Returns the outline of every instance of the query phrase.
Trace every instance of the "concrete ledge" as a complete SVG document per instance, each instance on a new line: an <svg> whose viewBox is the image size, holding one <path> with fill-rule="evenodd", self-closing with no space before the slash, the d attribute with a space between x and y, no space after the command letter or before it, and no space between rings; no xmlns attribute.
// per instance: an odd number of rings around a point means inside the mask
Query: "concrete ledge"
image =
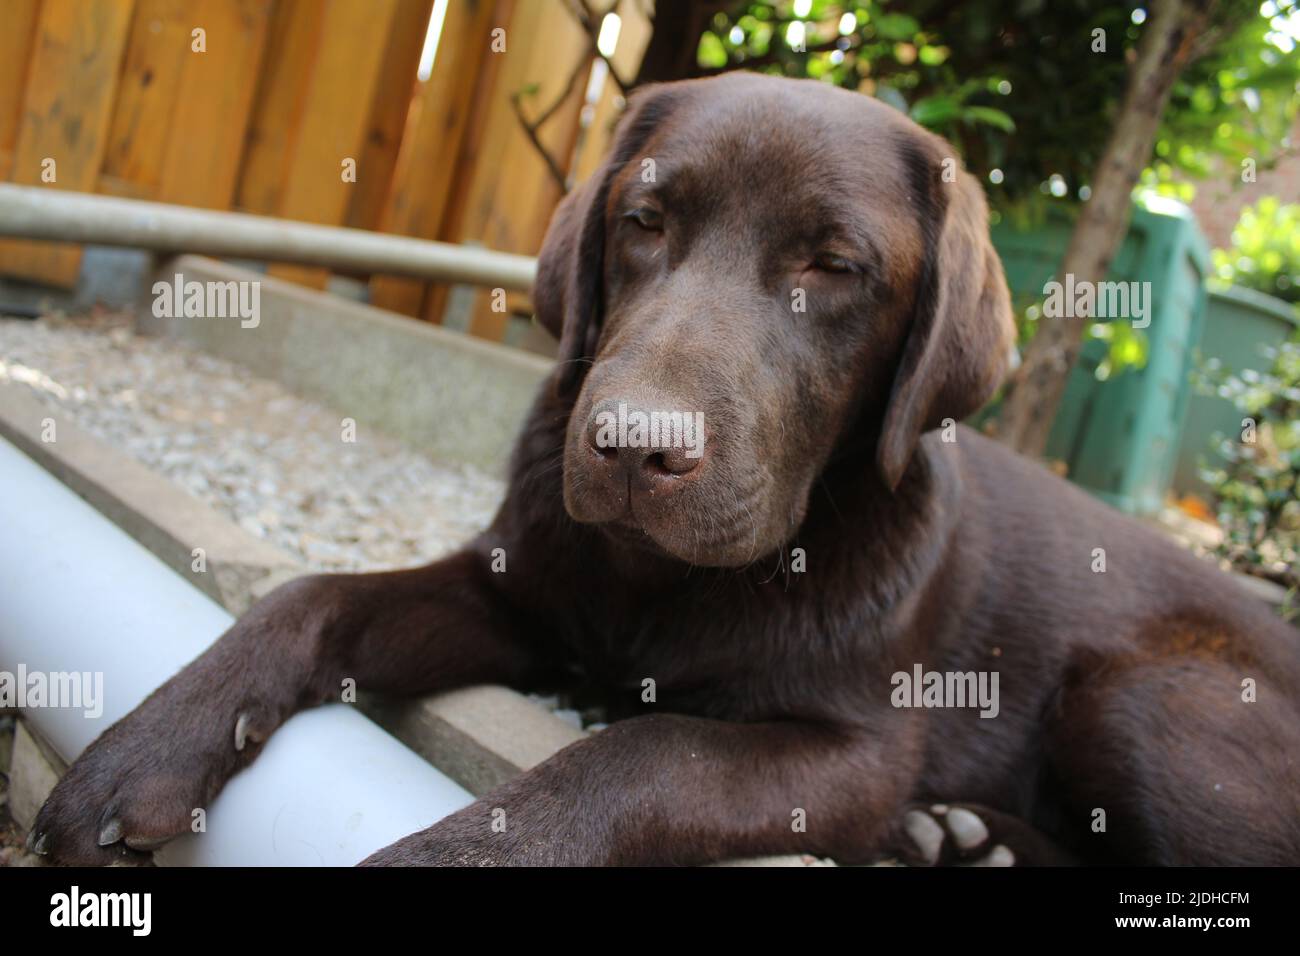
<svg viewBox="0 0 1300 956"><path fill-rule="evenodd" d="M363 712L476 796L480 796L549 758L562 748L585 737L587 733L546 712L515 691L496 686L482 686L458 690L422 700L407 701L372 698L362 702Z"/></svg>
<svg viewBox="0 0 1300 956"><path fill-rule="evenodd" d="M279 382L302 395L324 402L358 423L385 432L442 461L466 463L500 472L538 387L554 364L546 359L199 256L186 255L162 261L148 284L162 281L172 285L178 273L184 282L259 282L260 314L255 327L244 328L239 318L158 318L152 314L152 292L143 297L137 327L143 332L176 338Z"/></svg>
<svg viewBox="0 0 1300 956"><path fill-rule="evenodd" d="M267 543L244 532L178 486L81 429L28 394L21 385L0 385L0 435L16 446L201 591L237 616L251 605L255 587L269 577L279 580L300 573L290 558ZM194 548L204 548L207 571L192 572ZM44 419L55 420L55 442L42 441Z"/></svg>
<svg viewBox="0 0 1300 956"><path fill-rule="evenodd" d="M7 769L10 782L8 797L9 812L15 822L25 831L30 829L41 807L59 779L68 767L44 742L37 737L23 721L19 720L15 726L13 749Z"/></svg>
<svg viewBox="0 0 1300 956"><path fill-rule="evenodd" d="M1286 588L1272 581L1246 574L1233 571L1232 575L1239 585L1253 596L1268 603L1276 609L1282 608L1285 604L1288 592Z"/></svg>

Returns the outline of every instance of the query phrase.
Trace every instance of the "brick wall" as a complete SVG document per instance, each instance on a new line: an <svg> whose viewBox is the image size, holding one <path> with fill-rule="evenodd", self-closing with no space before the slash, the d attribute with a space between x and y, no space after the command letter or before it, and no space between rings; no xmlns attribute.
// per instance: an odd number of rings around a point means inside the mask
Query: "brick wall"
<svg viewBox="0 0 1300 956"><path fill-rule="evenodd" d="M1257 169L1256 183L1242 183L1239 166L1236 171L1224 169L1227 176L1203 180L1196 183L1196 195L1191 207L1212 248L1226 248L1230 243L1230 236L1242 209L1269 195L1277 196L1283 203L1300 203L1300 120L1289 136L1293 147L1271 170Z"/></svg>

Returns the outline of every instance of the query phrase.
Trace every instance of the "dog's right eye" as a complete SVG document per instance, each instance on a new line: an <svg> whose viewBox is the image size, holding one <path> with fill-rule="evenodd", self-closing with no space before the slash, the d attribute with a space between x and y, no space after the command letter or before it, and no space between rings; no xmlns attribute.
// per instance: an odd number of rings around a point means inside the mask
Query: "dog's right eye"
<svg viewBox="0 0 1300 956"><path fill-rule="evenodd" d="M823 272L836 273L857 273L859 269L856 264L844 257L828 252L821 252L814 258L813 267Z"/></svg>
<svg viewBox="0 0 1300 956"><path fill-rule="evenodd" d="M650 231L663 231L663 217L660 212L648 207L639 207L626 213L623 217L631 220L643 229Z"/></svg>

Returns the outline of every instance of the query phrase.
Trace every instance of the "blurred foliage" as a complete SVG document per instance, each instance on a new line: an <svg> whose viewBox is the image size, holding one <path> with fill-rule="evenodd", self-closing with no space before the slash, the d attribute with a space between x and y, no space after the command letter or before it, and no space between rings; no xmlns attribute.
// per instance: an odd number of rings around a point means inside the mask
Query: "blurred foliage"
<svg viewBox="0 0 1300 956"><path fill-rule="evenodd" d="M995 212L1031 218L1050 200L1087 198L1088 180L1105 145L1110 121L1124 93L1127 67L1147 14L1140 6L1086 0L1025 0L955 3L950 0L737 0L715 16L698 44L698 62L703 74L738 67L823 80L878 96L955 143L969 169L984 180ZM1281 24L1285 16L1300 17L1298 0L1221 0L1217 40L1209 53L1191 65L1174 88L1145 185L1186 198L1189 186L1174 184L1175 175L1202 177L1212 173L1217 156L1234 178L1246 157L1266 168L1293 122L1300 100L1300 55ZM1104 31L1104 52L1099 47L1097 30Z"/></svg>
<svg viewBox="0 0 1300 956"><path fill-rule="evenodd" d="M1221 438L1217 447L1221 462L1202 474L1215 491L1218 521L1225 535L1218 553L1239 570L1281 583L1294 592L1300 585L1300 341L1291 341L1267 352L1271 365L1268 371L1245 370L1231 374L1212 361L1203 373L1201 387L1233 402L1243 414L1243 435L1237 440ZM1288 607L1294 608L1294 593Z"/></svg>
<svg viewBox="0 0 1300 956"><path fill-rule="evenodd" d="M1233 231L1229 250L1214 250L1214 275L1223 282L1247 287L1276 297L1300 307L1300 204L1283 205L1276 197L1266 197L1257 204L1244 209Z"/></svg>
<svg viewBox="0 0 1300 956"><path fill-rule="evenodd" d="M1098 381L1106 381L1127 369L1145 367L1149 353L1149 339L1143 330L1134 328L1128 321L1093 322L1087 329L1087 338L1105 342L1106 353L1093 372ZM1026 342L1032 339L1042 319L1042 296L1018 294L1013 296L1013 312L1017 327L1017 341Z"/></svg>
<svg viewBox="0 0 1300 956"><path fill-rule="evenodd" d="M737 0L715 15L697 48L701 73L740 68L821 80L874 95L951 141L963 155L966 167L984 182L995 221L1006 215L1024 227L1040 223L1051 203L1071 214L1090 195L1089 180L1105 146L1112 118L1120 103L1146 11L1135 3L1099 3L1094 0L1025 0L954 3L949 0ZM1283 18L1294 17L1290 30L1300 35L1300 0L1220 0L1213 47L1186 70L1173 89L1143 188L1189 201L1192 190L1185 177L1204 178L1217 170L1238 179L1243 159L1265 169L1280 150L1300 106L1300 56ZM1107 355L1095 373L1103 379L1146 363L1147 338L1124 323L1095 323L1088 335L1107 342ZM1038 304L1024 301L1015 307L1023 343L1029 341L1038 324Z"/></svg>
<svg viewBox="0 0 1300 956"><path fill-rule="evenodd" d="M1297 113L1300 66L1295 24L1289 36L1282 21L1289 16L1300 22L1300 5L1294 2L1251 2L1247 6L1259 9L1259 15L1247 17L1206 56L1191 66L1174 86L1156 146L1154 160L1142 179L1144 185L1189 203L1195 191L1188 179L1204 179L1220 174L1240 183L1244 164L1252 160L1255 172L1268 167L1286 143Z"/></svg>
<svg viewBox="0 0 1300 956"><path fill-rule="evenodd" d="M1107 343L1106 355L1095 369L1095 377L1099 380L1107 380L1127 368L1141 368L1145 366L1149 355L1149 340L1144 331L1132 327L1131 323L1122 321L1111 321L1091 324L1087 337Z"/></svg>

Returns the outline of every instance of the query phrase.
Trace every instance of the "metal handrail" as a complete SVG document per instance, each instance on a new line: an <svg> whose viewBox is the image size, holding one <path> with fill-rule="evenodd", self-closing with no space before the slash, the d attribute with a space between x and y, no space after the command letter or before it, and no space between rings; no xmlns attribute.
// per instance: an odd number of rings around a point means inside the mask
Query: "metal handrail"
<svg viewBox="0 0 1300 956"><path fill-rule="evenodd" d="M358 229L317 225L289 220L73 192L46 187L0 184L0 236L6 237L137 248L167 253L185 252L299 264L359 272L408 276L450 283L462 283L530 292L536 273L536 258Z"/></svg>

